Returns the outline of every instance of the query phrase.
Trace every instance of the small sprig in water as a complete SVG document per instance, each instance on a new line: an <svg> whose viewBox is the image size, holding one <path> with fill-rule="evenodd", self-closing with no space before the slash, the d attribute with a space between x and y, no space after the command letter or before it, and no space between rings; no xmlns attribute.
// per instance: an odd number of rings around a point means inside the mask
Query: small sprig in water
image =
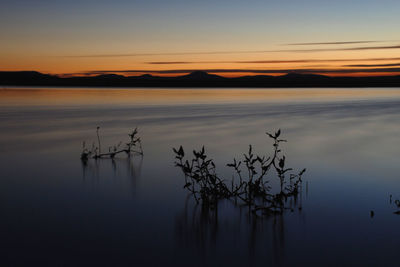
<svg viewBox="0 0 400 267"><path fill-rule="evenodd" d="M137 127L129 134L129 141L123 145L123 142L121 141L117 144L109 147L107 152L103 153L101 150L101 142L99 132L100 127L96 127L96 133L98 142L97 147L93 141L92 146L90 149L86 147L86 142L83 142L82 152L81 155L81 161L86 162L91 158L95 159L104 158L109 158L114 159L115 155L122 153L126 153L129 157L133 153L143 155L143 151L140 137L137 137L138 133Z"/></svg>

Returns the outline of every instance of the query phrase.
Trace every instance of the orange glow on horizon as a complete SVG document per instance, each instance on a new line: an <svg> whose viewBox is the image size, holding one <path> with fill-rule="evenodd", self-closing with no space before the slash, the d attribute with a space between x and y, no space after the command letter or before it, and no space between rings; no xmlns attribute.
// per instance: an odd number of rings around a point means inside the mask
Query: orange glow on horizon
<svg viewBox="0 0 400 267"><path fill-rule="evenodd" d="M321 73L317 72L313 73L302 73L301 71L297 72L290 72L290 73L323 75L323 76L334 77L367 77L390 76L396 76L400 75L400 73L392 72L385 72L365 73L361 72L347 73ZM279 73L258 73L248 72L232 73L206 72L209 74L214 74L222 77L229 78L237 78L247 76L283 76L289 74L285 72ZM187 75L191 72L175 74L163 74L141 73L129 74L121 72L116 72L114 73L106 73L109 74L114 74L121 75L127 77L135 77L144 75L149 74L153 76L164 77L177 77ZM67 75L61 74L57 76L61 77L69 77L73 76L77 77L94 76L103 75L97 73L96 74L82 75L84 74L72 75Z"/></svg>
<svg viewBox="0 0 400 267"><path fill-rule="evenodd" d="M376 76L389 76L400 75L400 57L396 57L392 50L374 51L326 51L309 54L289 52L285 53L245 54L214 54L146 55L134 57L126 56L72 57L46 55L45 52L38 54L31 52L20 53L16 51L6 54L0 54L0 60L2 64L0 71L36 71L49 74L58 75L62 77L73 76L84 76L105 73L123 74L125 76L137 76L145 74L150 74L156 76L169 77L185 75L195 70L203 70L209 73L225 77L234 77L263 75L278 76L293 72L298 73L317 74L334 77L341 76L353 76L357 77ZM151 64L151 62L160 62L163 64ZM136 71L123 71L125 70L138 70ZM384 71L386 65L388 70ZM377 66L371 68L367 66Z"/></svg>

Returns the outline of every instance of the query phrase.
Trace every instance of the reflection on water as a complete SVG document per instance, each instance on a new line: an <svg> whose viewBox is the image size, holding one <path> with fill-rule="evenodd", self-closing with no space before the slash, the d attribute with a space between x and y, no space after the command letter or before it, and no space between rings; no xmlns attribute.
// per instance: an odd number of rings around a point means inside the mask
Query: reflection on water
<svg viewBox="0 0 400 267"><path fill-rule="evenodd" d="M376 89L329 88L311 89L297 89L293 88L287 89L187 89L183 88L177 89L159 89L155 88L137 89L99 89L87 88L83 89L79 88L70 89L56 88L11 88L9 89L0 89L1 99L1 104L9 106L15 106L28 105L37 107L44 106L80 106L85 105L86 107L95 106L113 105L124 106L128 105L153 106L169 104L174 105L209 103L209 102L222 104L233 103L263 103L266 101L271 102L313 102L339 100L387 99L400 96L400 92L395 89L386 88Z"/></svg>
<svg viewBox="0 0 400 267"><path fill-rule="evenodd" d="M134 196L137 180L140 179L142 165L143 163L143 156L133 156L125 158L105 159L97 159L93 161L81 161L82 167L82 176L84 184L88 185L94 190L98 187L103 183L109 186L107 179L111 179L124 188L129 188Z"/></svg>
<svg viewBox="0 0 400 267"><path fill-rule="evenodd" d="M26 89L0 90L0 215L0 244L4 257L0 259L1 265L78 266L132 266L203 266L257 266L396 265L398 257L400 216L393 214L395 206L389 203L389 194L396 200L400 189L399 171L400 161L400 89L299 89L259 90L237 89L228 90L176 89L119 90L73 89ZM254 220L245 208L221 202L217 210L204 210L191 201L182 187L182 174L174 167L172 147L200 148L203 144L218 166L221 177L232 177L232 170L224 166L252 144L258 154L271 145L263 132L281 128L288 142L283 145L290 166L296 169L307 168L302 196L298 200L303 208L274 217ZM133 157L130 161L122 156L112 160L89 161L85 168L79 159L83 140L95 140L92 130L101 125L103 143L113 144L126 139L126 133L139 125L145 157Z"/></svg>
<svg viewBox="0 0 400 267"><path fill-rule="evenodd" d="M243 254L241 259L236 259L236 264L242 262L246 265L253 265L262 262L268 265L281 266L285 263L284 255L286 254L285 247L285 217L288 215L284 213L266 217L264 216L254 216L246 205L235 205L235 209L225 201L219 205L216 209L211 209L204 205L199 204L187 198L183 210L176 217L175 230L177 246L186 253L190 253L190 251L197 251L202 256L212 255L214 251L228 240L233 243L240 249ZM301 204L297 203L290 203L292 216L302 220L302 213ZM201 264L211 264L208 262L202 262ZM302 198L300 194L300 203Z"/></svg>

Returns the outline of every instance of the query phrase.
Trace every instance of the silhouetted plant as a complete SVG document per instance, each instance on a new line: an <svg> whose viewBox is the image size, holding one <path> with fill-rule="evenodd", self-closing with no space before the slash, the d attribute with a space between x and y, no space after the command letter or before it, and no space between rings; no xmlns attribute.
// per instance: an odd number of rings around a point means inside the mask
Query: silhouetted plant
<svg viewBox="0 0 400 267"><path fill-rule="evenodd" d="M400 200L396 199L395 201L394 199L394 203L397 209L398 210L393 212L393 213L399 215L400 215ZM390 195L390 204L392 204L392 195Z"/></svg>
<svg viewBox="0 0 400 267"><path fill-rule="evenodd" d="M182 169L185 174L185 183L184 188L187 188L193 195L197 202L201 200L204 204L214 205L219 199L230 197L231 193L225 184L216 174L215 169L215 165L212 159L208 159L205 153L204 145L200 151L193 151L194 157L190 162L188 160L183 161L185 154L181 145L178 150L174 148L177 160L176 165Z"/></svg>
<svg viewBox="0 0 400 267"><path fill-rule="evenodd" d="M274 140L273 147L273 155L269 157L254 155L251 144L246 155L245 153L243 161L239 161L234 158L232 163L227 164L227 166L233 168L236 177L233 177L229 185L221 178L216 173L216 167L212 159L208 159L204 147L198 151L193 151L194 158L190 160L185 159L185 153L182 146L178 149L172 148L176 155L175 165L181 169L185 175L185 183L184 188L189 190L197 202L201 201L203 204L215 207L219 199L234 199L236 204L238 200L246 204L253 213L261 212L264 214L270 214L281 213L286 209L293 209L285 206L286 201L290 198L296 199L305 169L296 174L288 172L292 171L292 168L286 168L286 159L279 148L279 144L287 141L279 138L282 131L279 130L273 134L267 133L268 136ZM271 170L275 171L279 180L280 186L278 193L271 193L272 189L266 177Z"/></svg>
<svg viewBox="0 0 400 267"><path fill-rule="evenodd" d="M138 154L143 155L143 151L140 137L137 137L138 131L136 127L129 135L129 141L125 145L121 142L115 145L108 148L108 152L103 153L101 150L101 142L99 132L100 127L96 127L96 132L98 144L97 143L97 147L93 141L92 146L89 150L84 141L81 155L81 159L83 162L87 162L89 158L97 159L102 158L109 158L113 159L118 154L122 153L126 153L129 157L133 152Z"/></svg>

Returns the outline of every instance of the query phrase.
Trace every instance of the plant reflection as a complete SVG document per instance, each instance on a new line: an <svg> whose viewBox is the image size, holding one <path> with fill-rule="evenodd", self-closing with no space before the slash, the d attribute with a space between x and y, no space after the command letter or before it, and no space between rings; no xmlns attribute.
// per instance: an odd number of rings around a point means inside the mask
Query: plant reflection
<svg viewBox="0 0 400 267"><path fill-rule="evenodd" d="M234 245L243 248L243 253L247 254L247 259L256 262L260 260L258 256L276 266L280 266L284 264L285 252L286 218L293 219L293 216L303 218L302 203L303 195L301 191L296 199L287 200L286 205L291 209L286 213L281 213L269 216L254 216L248 206L244 205L237 205L233 201L227 200L220 201L215 209L211 209L207 206L196 202L189 194L186 200L182 212L176 216L175 225L175 236L178 246L189 251L196 251L205 258L216 252L222 247Z"/></svg>
<svg viewBox="0 0 400 267"><path fill-rule="evenodd" d="M137 183L138 179L140 179L143 161L143 155L134 155L126 158L113 158L112 160L106 159L97 159L93 161L87 162L81 161L82 167L82 178L84 183L89 183L93 185L99 185L108 182L110 177L114 181L121 182L118 184L123 184L128 183L130 190L132 194L136 191Z"/></svg>

